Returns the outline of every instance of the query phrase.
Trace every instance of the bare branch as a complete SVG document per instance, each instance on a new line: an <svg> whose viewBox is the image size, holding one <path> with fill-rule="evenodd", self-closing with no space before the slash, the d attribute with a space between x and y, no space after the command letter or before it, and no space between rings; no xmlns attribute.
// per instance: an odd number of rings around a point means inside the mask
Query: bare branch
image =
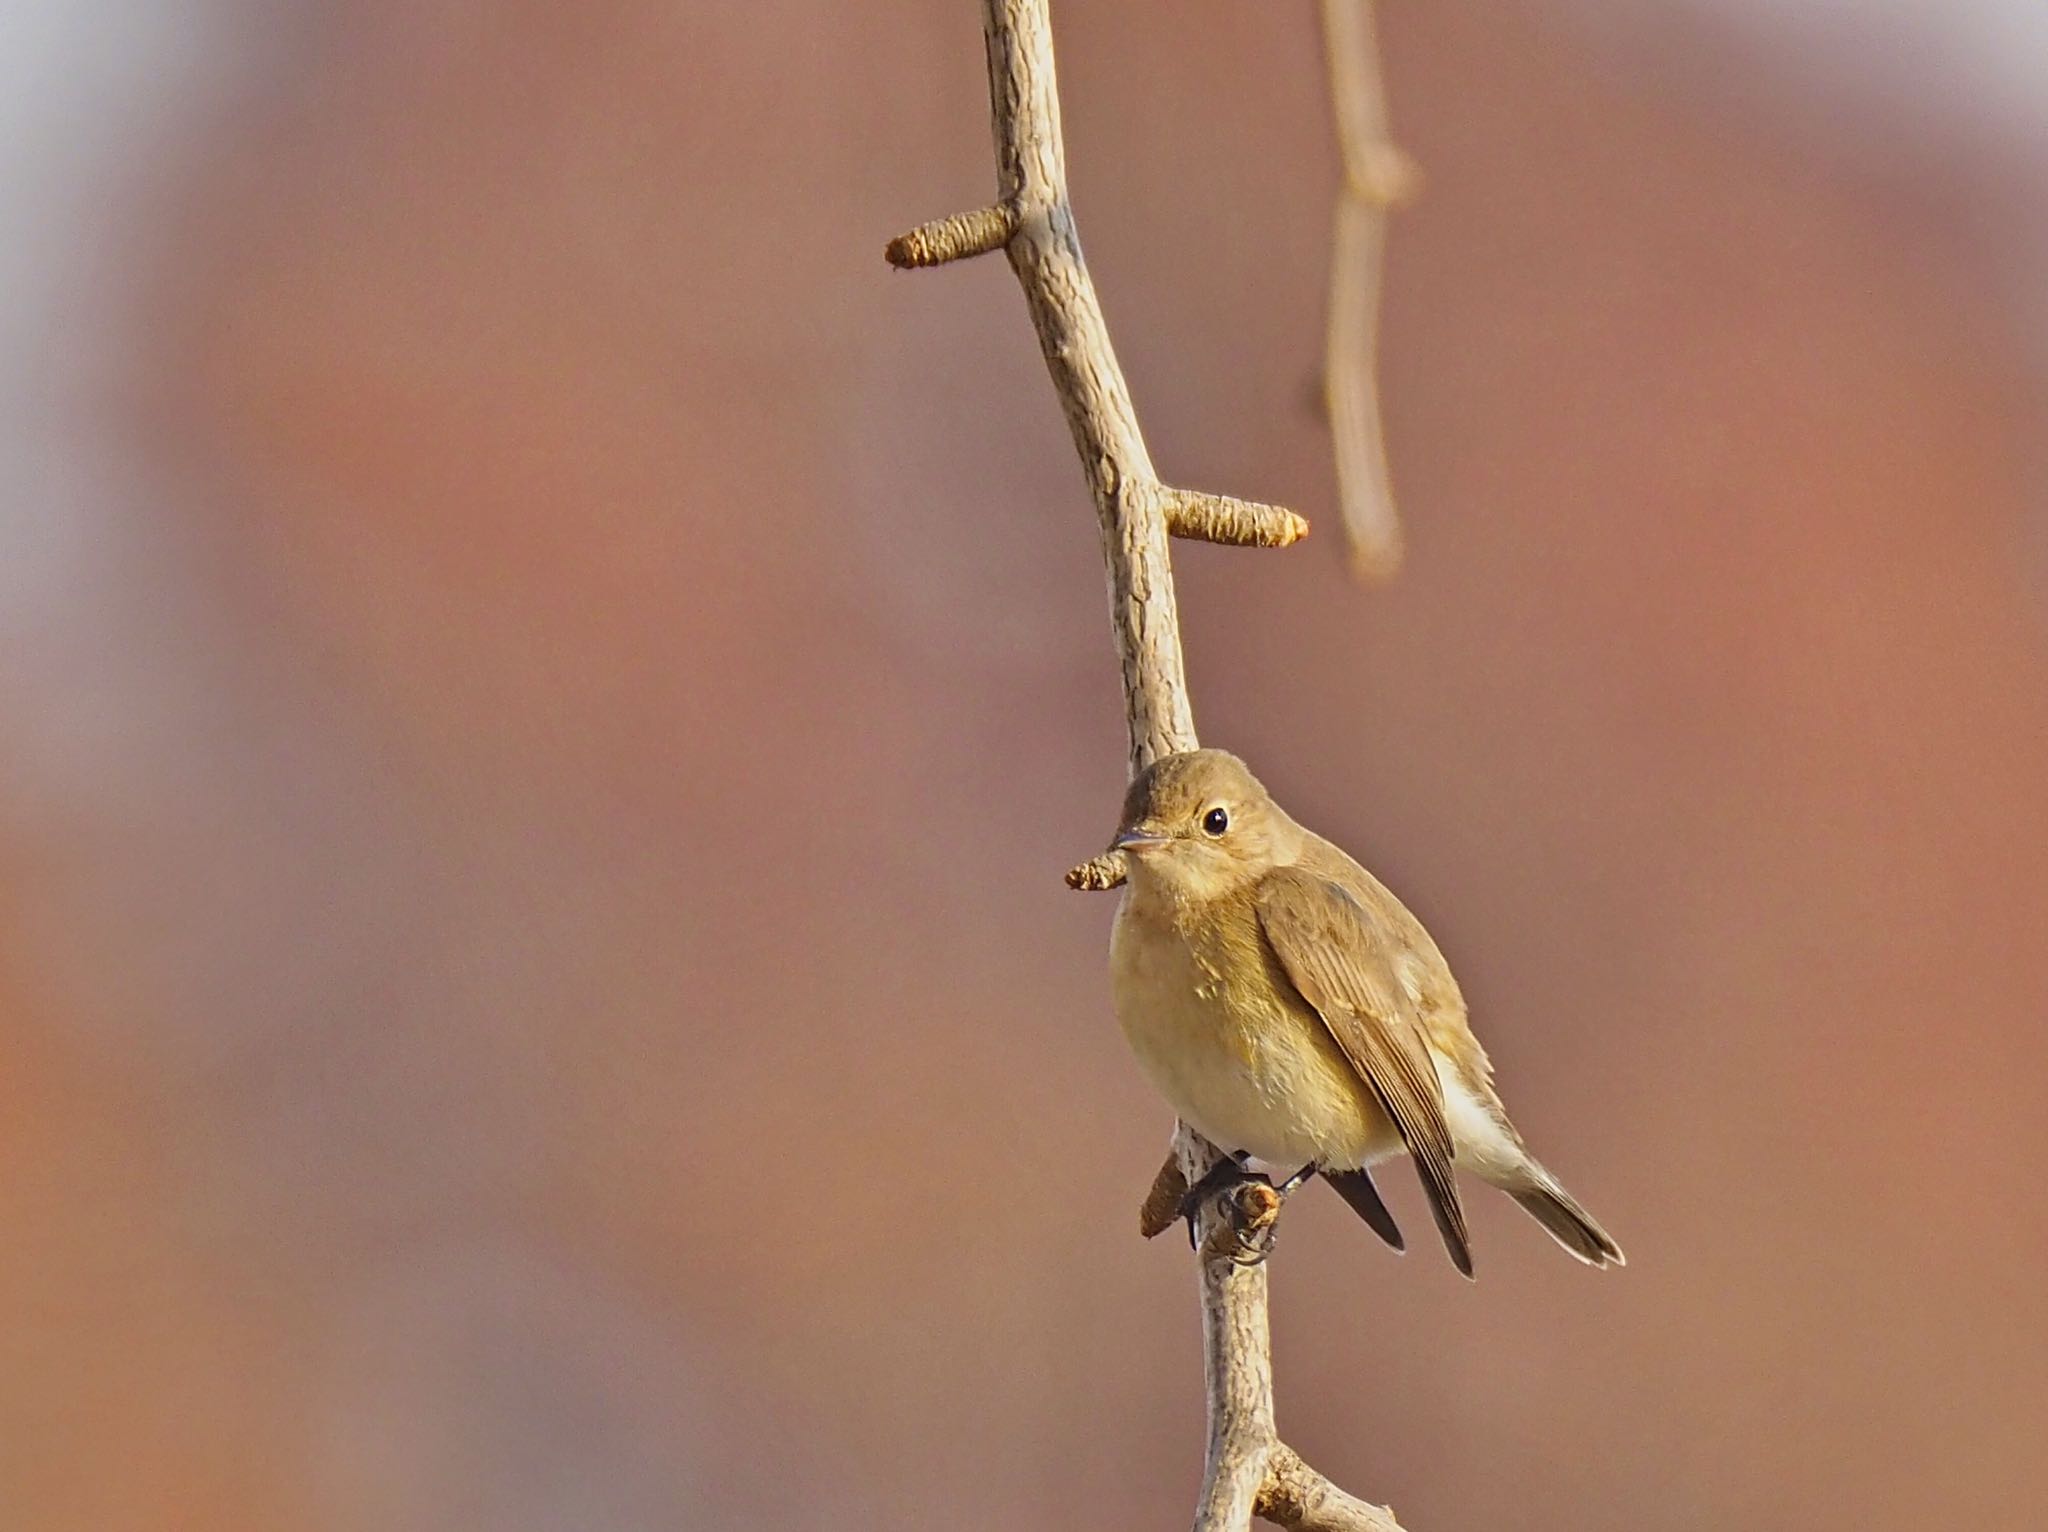
<svg viewBox="0 0 2048 1532"><path fill-rule="evenodd" d="M1107 565L1112 626L1122 666L1132 769L1195 744L1171 584L1165 524L1147 490L1158 483L1082 252L1067 198L1063 143L1046 0L984 0L985 26L1000 202L1014 214L1018 228L1005 249L1020 283L1096 503Z"/></svg>
<svg viewBox="0 0 2048 1532"><path fill-rule="evenodd" d="M1420 188L1420 173L1410 159L1390 142L1371 0L1323 0L1322 13L1330 87L1344 174L1335 202L1327 330L1325 390L1337 471L1340 506L1355 569L1364 579L1385 579L1399 566L1402 538L1392 492L1381 419L1377 375L1379 314L1388 210L1412 198Z"/></svg>
<svg viewBox="0 0 2048 1532"><path fill-rule="evenodd" d="M1122 673L1132 770L1197 744L1185 679L1168 553L1169 531L1252 545L1279 546L1297 539L1307 524L1277 507L1174 490L1159 483L1080 248L1068 197L1047 0L983 0L1001 216L969 214L922 228L891 245L890 258L906 265L957 258L1002 244L1023 289L1055 392L1062 404L1097 510L1107 578L1111 624ZM1280 1205L1272 1190L1251 1182L1198 1209L1208 1423L1207 1461L1195 1532L1244 1532L1256 1510L1299 1527L1398 1532L1390 1519L1378 1524L1330 1519L1354 1502L1313 1475L1275 1436L1265 1267L1260 1261ZM1177 1125L1172 1160L1156 1181L1140 1222L1149 1233L1170 1225L1184 1195L1222 1156L1183 1124ZM1108 888L1124 881L1123 855L1109 852L1070 871L1067 881L1076 888Z"/></svg>
<svg viewBox="0 0 2048 1532"><path fill-rule="evenodd" d="M1256 1510L1276 1438L1268 1320L1267 1268L1262 1264L1246 1264L1237 1260L1231 1214L1247 1213L1247 1239L1251 1237L1252 1219L1264 1215L1267 1233L1279 1199L1267 1188L1274 1204L1269 1211L1243 1205L1236 1197L1214 1198L1204 1219L1200 1268L1208 1431L1203 1484L1194 1524L1195 1532L1244 1532ZM1182 1125L1176 1135L1175 1154L1184 1176L1193 1184L1209 1147Z"/></svg>

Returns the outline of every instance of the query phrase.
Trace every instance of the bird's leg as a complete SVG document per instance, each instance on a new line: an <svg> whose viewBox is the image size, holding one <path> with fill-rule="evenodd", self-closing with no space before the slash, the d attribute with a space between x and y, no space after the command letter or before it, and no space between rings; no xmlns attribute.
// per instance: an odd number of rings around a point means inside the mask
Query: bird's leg
<svg viewBox="0 0 2048 1532"><path fill-rule="evenodd" d="M1311 1161L1275 1188L1284 1199L1316 1176L1319 1168L1315 1163Z"/></svg>

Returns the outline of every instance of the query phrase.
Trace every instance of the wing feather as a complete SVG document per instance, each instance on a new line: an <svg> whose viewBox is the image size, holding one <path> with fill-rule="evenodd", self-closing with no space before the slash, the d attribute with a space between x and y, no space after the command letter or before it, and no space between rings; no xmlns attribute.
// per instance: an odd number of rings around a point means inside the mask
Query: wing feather
<svg viewBox="0 0 2048 1532"><path fill-rule="evenodd" d="M1288 979L1325 1025L1333 1040L1392 1120L1416 1165L1441 1236L1454 1264L1466 1276L1472 1275L1469 1235L1453 1172L1455 1149L1445 1113L1442 1088L1412 996L1402 984L1392 945L1355 897L1339 884L1296 867L1278 868L1261 878L1255 902L1261 928Z"/></svg>

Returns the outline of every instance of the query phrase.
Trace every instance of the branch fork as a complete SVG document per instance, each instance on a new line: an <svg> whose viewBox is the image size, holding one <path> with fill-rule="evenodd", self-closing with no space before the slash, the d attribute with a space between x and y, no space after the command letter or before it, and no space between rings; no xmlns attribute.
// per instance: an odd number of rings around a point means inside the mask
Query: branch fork
<svg viewBox="0 0 2048 1532"><path fill-rule="evenodd" d="M921 225L889 243L886 258L900 268L924 268L1003 249L1019 281L1098 511L1114 641L1121 668L1133 773L1163 755L1196 748L1168 554L1169 535L1259 548L1287 546L1306 533L1306 521L1285 508L1174 488L1161 482L1152 465L1077 237L1068 195L1047 0L982 0L999 191L992 205ZM1278 1439L1274 1423L1266 1268L1258 1259L1280 1208L1277 1194L1252 1182L1209 1199L1196 1211L1209 1444L1194 1532L1243 1532L1255 1514L1302 1532L1401 1532L1391 1513L1339 1491ZM1146 1201L1140 1226L1150 1233L1172 1225L1184 1194L1223 1158L1215 1147L1180 1123L1171 1156ZM1067 874L1073 888L1106 889L1125 881L1122 853L1106 853Z"/></svg>

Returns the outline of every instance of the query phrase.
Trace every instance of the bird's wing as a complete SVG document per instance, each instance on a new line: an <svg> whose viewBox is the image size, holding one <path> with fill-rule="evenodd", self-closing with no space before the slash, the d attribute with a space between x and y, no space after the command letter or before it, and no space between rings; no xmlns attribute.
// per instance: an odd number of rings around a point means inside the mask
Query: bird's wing
<svg viewBox="0 0 2048 1532"><path fill-rule="evenodd" d="M1411 998L1400 982L1388 938L1342 885L1297 868L1279 868L1262 877L1255 897L1260 925L1283 970L1393 1121L1417 1167L1446 1248L1461 1273L1472 1275L1469 1237L1453 1173L1454 1146L1446 1118L1441 1084Z"/></svg>

